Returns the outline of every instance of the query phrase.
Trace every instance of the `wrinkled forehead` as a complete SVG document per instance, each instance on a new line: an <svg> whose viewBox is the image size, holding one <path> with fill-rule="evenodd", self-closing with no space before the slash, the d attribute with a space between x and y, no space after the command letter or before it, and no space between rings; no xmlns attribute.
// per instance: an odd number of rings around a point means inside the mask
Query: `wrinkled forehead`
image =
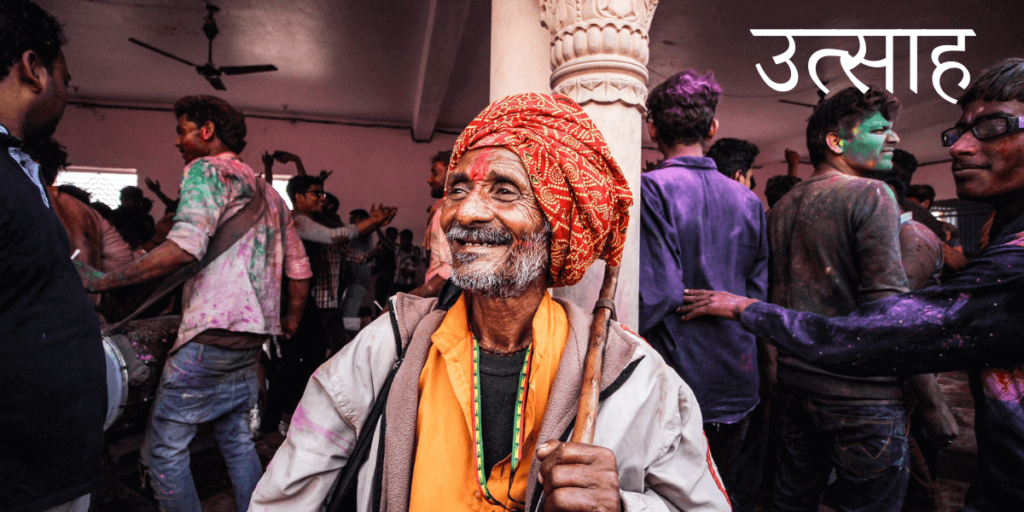
<svg viewBox="0 0 1024 512"><path fill-rule="evenodd" d="M467 151L459 160L455 166L449 173L447 181L447 186L464 181L492 181L501 179L511 181L528 186L530 182L529 172L518 155L505 147L496 146L477 148Z"/></svg>

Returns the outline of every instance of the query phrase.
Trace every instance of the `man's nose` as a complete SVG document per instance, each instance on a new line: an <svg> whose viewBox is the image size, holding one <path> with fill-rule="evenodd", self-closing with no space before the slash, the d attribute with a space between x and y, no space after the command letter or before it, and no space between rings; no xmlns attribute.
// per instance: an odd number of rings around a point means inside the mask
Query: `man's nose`
<svg viewBox="0 0 1024 512"><path fill-rule="evenodd" d="M966 131L949 149L950 155L954 157L961 156L967 156L977 154L978 150L978 142L971 131Z"/></svg>
<svg viewBox="0 0 1024 512"><path fill-rule="evenodd" d="M895 131L890 131L889 134L886 139L886 142L892 145L898 144L901 140L898 135Z"/></svg>
<svg viewBox="0 0 1024 512"><path fill-rule="evenodd" d="M462 225L472 225L473 223L486 222L493 220L494 216L493 212L486 197L482 186L476 186L459 204L456 211L455 219Z"/></svg>

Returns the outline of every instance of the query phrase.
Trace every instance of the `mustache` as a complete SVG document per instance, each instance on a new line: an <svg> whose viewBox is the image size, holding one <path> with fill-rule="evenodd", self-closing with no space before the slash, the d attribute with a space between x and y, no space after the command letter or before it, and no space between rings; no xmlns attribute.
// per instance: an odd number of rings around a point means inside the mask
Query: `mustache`
<svg viewBox="0 0 1024 512"><path fill-rule="evenodd" d="M445 234L449 242L477 243L495 245L511 245L514 240L513 236L509 231L493 227L470 228L457 224L453 224Z"/></svg>
<svg viewBox="0 0 1024 512"><path fill-rule="evenodd" d="M952 171L954 172L967 169L984 169L988 167L981 165L962 162L954 158L954 162L952 164Z"/></svg>

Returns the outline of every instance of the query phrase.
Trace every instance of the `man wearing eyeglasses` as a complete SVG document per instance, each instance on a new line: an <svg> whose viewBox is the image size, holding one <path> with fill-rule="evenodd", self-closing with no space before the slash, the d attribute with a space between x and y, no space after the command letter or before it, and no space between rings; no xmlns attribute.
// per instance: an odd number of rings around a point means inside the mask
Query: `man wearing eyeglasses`
<svg viewBox="0 0 1024 512"><path fill-rule="evenodd" d="M827 370L850 375L893 375L968 369L976 413L975 423L980 470L967 495L964 511L1024 510L1024 345L1021 335L1024 325L1024 132L1024 59L1009 59L987 70L969 87L958 103L964 109L958 124L942 133L942 142L953 158L952 172L959 198L991 204L997 210L988 247L950 280L940 286L890 297L864 305L848 316L833 318L793 311L722 292L688 289L682 313L685 319L710 314L741 321L746 330ZM863 337L870 337L870 345L856 342Z"/></svg>
<svg viewBox="0 0 1024 512"><path fill-rule="evenodd" d="M302 174L289 179L286 191L293 204L293 217L297 232L309 257L313 275L300 323L292 337L275 346L272 366L268 374L270 381L266 406L261 423L261 430L269 444L278 445L284 440L278 431L280 420L289 421L291 413L299 402L308 379L320 364L326 361L327 341L322 310L341 307L338 292L341 266L344 252L342 246L359 237L369 234L390 222L397 210L382 206L373 208L369 218L342 227L330 228L313 220L322 212L326 197L322 178Z"/></svg>

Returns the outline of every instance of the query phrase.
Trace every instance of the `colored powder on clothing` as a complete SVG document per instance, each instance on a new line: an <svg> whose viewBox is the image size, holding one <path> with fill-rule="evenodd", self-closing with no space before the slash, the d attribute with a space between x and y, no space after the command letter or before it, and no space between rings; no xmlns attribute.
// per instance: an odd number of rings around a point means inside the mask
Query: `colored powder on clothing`
<svg viewBox="0 0 1024 512"><path fill-rule="evenodd" d="M1024 394L1024 365L1012 369L998 368L994 368L983 371L982 376L986 394L1002 402L1018 402Z"/></svg>
<svg viewBox="0 0 1024 512"><path fill-rule="evenodd" d="M331 430L312 421L304 407L300 403L297 407L292 417L290 429L303 429L312 431L317 433L334 445L343 450L343 454L347 455L352 448L352 442L343 438Z"/></svg>

